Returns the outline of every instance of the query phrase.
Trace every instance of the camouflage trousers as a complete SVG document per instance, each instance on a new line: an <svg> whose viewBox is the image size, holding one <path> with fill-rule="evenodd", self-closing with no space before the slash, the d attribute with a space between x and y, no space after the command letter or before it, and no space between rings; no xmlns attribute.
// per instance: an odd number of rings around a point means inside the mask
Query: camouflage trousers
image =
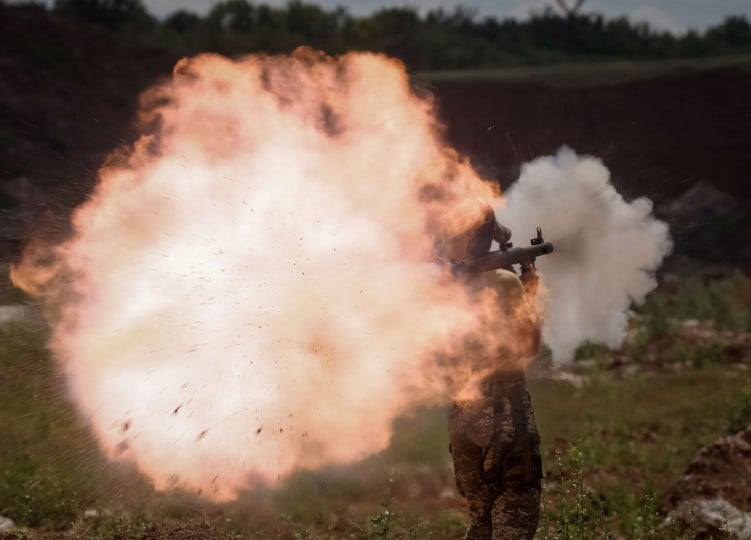
<svg viewBox="0 0 751 540"><path fill-rule="evenodd" d="M467 501L470 523L464 539L470 540L533 539L539 522L542 471L539 450L539 438L530 399L521 379L521 388L507 393L496 385L475 400L455 402L451 406L449 421L450 445L457 487L460 493Z"/></svg>

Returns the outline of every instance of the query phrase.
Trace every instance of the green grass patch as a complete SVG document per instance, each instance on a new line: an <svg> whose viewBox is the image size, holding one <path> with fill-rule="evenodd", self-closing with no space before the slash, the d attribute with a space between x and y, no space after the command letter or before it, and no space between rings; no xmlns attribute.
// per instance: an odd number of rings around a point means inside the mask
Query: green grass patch
<svg viewBox="0 0 751 540"><path fill-rule="evenodd" d="M647 297L644 305L637 308L637 312L644 318L647 333L652 336L669 330L676 321L692 320L711 321L715 330L722 330L746 332L751 331L751 283L742 272L736 271L723 279L706 281L696 277L691 277L682 281L672 290L658 288Z"/></svg>
<svg viewBox="0 0 751 540"><path fill-rule="evenodd" d="M605 531L628 538L672 538L668 532L658 528L664 517L659 514L655 501L680 475L699 448L751 420L751 378L743 372L724 370L718 366L708 366L704 369L672 374L644 374L620 382L604 377L591 379L579 389L555 381L535 381L532 386L547 472L545 513L540 532L542 538L595 538Z"/></svg>

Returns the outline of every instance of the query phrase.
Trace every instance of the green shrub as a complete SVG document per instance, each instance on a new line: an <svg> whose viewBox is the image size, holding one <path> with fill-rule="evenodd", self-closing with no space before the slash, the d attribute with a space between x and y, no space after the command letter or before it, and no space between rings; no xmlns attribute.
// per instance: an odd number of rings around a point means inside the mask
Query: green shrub
<svg viewBox="0 0 751 540"><path fill-rule="evenodd" d="M694 277L689 278L680 283L675 291L668 292L659 288L648 296L643 306L637 308L637 312L645 318L645 324L651 327L653 335L667 331L670 327L670 320L690 320L711 321L716 330L751 331L751 297L746 276L739 270L722 279L709 281Z"/></svg>
<svg viewBox="0 0 751 540"><path fill-rule="evenodd" d="M739 395L734 399L734 403L728 417L728 433L733 434L751 426L751 388L747 388L740 391Z"/></svg>

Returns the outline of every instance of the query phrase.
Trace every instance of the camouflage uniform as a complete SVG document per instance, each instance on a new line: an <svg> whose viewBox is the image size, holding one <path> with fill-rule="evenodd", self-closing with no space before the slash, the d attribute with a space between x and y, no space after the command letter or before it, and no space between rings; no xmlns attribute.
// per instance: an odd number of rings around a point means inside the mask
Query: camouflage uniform
<svg viewBox="0 0 751 540"><path fill-rule="evenodd" d="M539 327L536 316L527 304L524 289L518 277L511 272L500 270L470 276L477 291L489 286L498 291L499 317L493 324L514 336L509 345L490 351L468 347L466 360L471 369L483 374L476 390L470 398L454 401L450 409L449 422L450 445L458 491L467 499L470 522L465 538L469 540L489 540L533 538L537 527L540 505L540 483L542 474L538 434L529 395L525 387L523 359L534 354L539 344Z"/></svg>

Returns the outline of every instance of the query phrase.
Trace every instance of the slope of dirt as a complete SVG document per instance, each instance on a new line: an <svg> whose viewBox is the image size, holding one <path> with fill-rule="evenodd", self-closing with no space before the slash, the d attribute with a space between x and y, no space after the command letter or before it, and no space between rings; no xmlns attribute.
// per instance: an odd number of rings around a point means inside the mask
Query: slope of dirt
<svg viewBox="0 0 751 540"><path fill-rule="evenodd" d="M751 163L751 130L747 129L751 116L751 72L737 69L718 69L605 86L555 87L540 83L532 84L463 80L435 82L432 86L438 96L450 139L482 170L508 186L517 176L521 163L538 156L552 153L562 145L568 145L578 152L599 156L612 171L615 184L627 197L646 194L658 200L674 197L702 180L745 200L751 199L751 186L747 181Z"/></svg>
<svg viewBox="0 0 751 540"><path fill-rule="evenodd" d="M157 77L169 73L175 59L169 53L143 44L127 44L117 40L102 30L66 19L38 8L15 8L0 5L0 232L0 254L5 255L14 250L13 242L24 241L30 226L45 226L50 234L65 228L66 209L78 203L89 191L104 157L116 146L132 138L134 117L139 93Z"/></svg>
<svg viewBox="0 0 751 540"><path fill-rule="evenodd" d="M682 529L692 529L698 535L705 535L713 537L751 538L751 426L745 430L732 436L725 437L701 449L684 474L663 496L662 507Z"/></svg>
<svg viewBox="0 0 751 540"><path fill-rule="evenodd" d="M645 194L660 204L670 201L702 181L738 200L737 211L731 216L715 216L688 229L682 246L690 248L697 231L703 233L698 255L707 246L714 246L712 258L751 268L751 250L739 257L730 243L744 243L751 226L751 129L751 71L742 64L708 63L706 69L669 69L662 73L652 62L645 69L649 75L594 86L579 68L562 84L539 78L472 79L473 76L424 78L417 83L433 92L447 127L447 137L486 177L498 179L507 188L517 177L522 163L539 156L553 153L562 145L602 158L612 172L614 184L628 199ZM171 53L133 40L115 39L104 31L36 9L0 7L0 258L14 255L34 230L53 235L65 230L69 209L88 195L97 169L111 149L133 140L136 105L139 93L160 76L168 76L176 59Z"/></svg>

